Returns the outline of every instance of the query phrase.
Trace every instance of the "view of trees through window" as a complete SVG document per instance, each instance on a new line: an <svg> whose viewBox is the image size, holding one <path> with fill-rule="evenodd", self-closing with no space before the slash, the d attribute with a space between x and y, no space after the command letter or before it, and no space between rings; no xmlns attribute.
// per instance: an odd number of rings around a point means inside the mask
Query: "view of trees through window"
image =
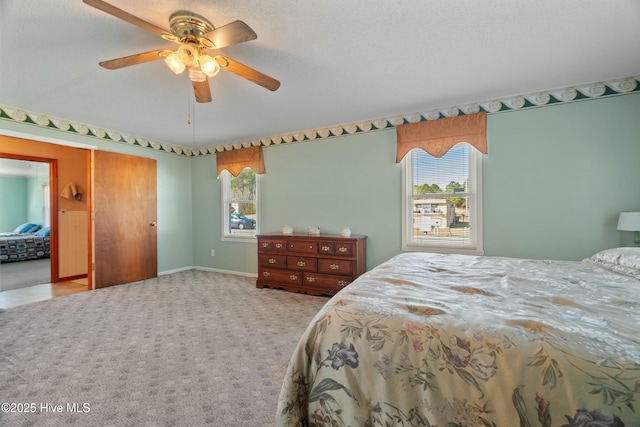
<svg viewBox="0 0 640 427"><path fill-rule="evenodd" d="M238 212L244 215L256 215L256 209L255 203L256 197L256 174L250 168L246 168L236 177L232 177L231 182L231 189L232 199L238 203Z"/></svg>
<svg viewBox="0 0 640 427"><path fill-rule="evenodd" d="M468 147L463 146L453 148L440 158L434 157L423 151L414 151L413 161L413 236L416 241L433 240L460 240L461 244L468 239L469 233L470 215Z"/></svg>
<svg viewBox="0 0 640 427"><path fill-rule="evenodd" d="M229 216L229 225L228 234L233 235L255 235L257 228L257 176L251 168L246 168L237 175L237 178L230 175L229 192L229 197L227 201Z"/></svg>

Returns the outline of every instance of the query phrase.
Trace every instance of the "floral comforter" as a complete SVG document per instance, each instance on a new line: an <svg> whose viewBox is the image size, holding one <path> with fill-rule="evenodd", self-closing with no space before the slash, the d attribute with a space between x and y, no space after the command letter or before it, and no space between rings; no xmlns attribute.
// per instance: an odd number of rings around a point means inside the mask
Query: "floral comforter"
<svg viewBox="0 0 640 427"><path fill-rule="evenodd" d="M277 413L277 426L427 426L450 427L494 426L501 427L640 427L640 279L610 272L587 260L580 262L548 261L457 255L404 253L380 265L334 296L310 323L290 361L280 395Z"/></svg>

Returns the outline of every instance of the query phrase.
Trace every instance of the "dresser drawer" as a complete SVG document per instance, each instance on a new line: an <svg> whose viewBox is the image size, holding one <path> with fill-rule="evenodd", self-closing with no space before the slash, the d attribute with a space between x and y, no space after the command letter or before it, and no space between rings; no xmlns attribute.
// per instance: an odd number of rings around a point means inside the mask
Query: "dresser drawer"
<svg viewBox="0 0 640 427"><path fill-rule="evenodd" d="M264 252L280 252L284 253L286 250L286 240L261 240L259 244L259 251Z"/></svg>
<svg viewBox="0 0 640 427"><path fill-rule="evenodd" d="M330 255L334 254L334 251L335 247L333 243L320 242L319 245L319 253L322 254Z"/></svg>
<svg viewBox="0 0 640 427"><path fill-rule="evenodd" d="M260 269L259 274L258 280L275 282L289 284L295 284L300 285L302 282L303 272L293 272L285 270L271 269Z"/></svg>
<svg viewBox="0 0 640 427"><path fill-rule="evenodd" d="M308 271L317 271L317 258L291 256L291 255L287 257L287 267L289 270Z"/></svg>
<svg viewBox="0 0 640 427"><path fill-rule="evenodd" d="M352 275L353 271L353 262L345 260L337 259L318 259L318 272L321 273L333 274L344 275Z"/></svg>
<svg viewBox="0 0 640 427"><path fill-rule="evenodd" d="M350 257L353 256L354 252L354 244L345 242L346 243L336 243L335 245L334 254L340 256L346 256Z"/></svg>
<svg viewBox="0 0 640 427"><path fill-rule="evenodd" d="M286 268L287 263L287 259L286 255L268 254L259 254L259 265L263 267L282 268Z"/></svg>
<svg viewBox="0 0 640 427"><path fill-rule="evenodd" d="M303 284L305 287L328 291L328 293L333 294L343 288L351 282L351 278L325 274L313 273L304 273L303 280Z"/></svg>
<svg viewBox="0 0 640 427"><path fill-rule="evenodd" d="M292 252L310 254L318 254L318 242L312 241L296 240L287 241L287 251Z"/></svg>

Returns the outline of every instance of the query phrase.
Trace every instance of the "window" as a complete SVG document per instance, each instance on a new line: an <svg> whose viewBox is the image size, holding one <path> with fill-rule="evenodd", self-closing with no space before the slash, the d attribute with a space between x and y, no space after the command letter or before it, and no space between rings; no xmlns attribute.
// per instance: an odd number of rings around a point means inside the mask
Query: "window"
<svg viewBox="0 0 640 427"><path fill-rule="evenodd" d="M42 226L45 227L50 226L50 214L51 216L50 207L50 187L48 183L44 183L46 184L42 184Z"/></svg>
<svg viewBox="0 0 640 427"><path fill-rule="evenodd" d="M235 177L226 170L222 171L220 176L222 191L222 220L223 240L254 240L259 228L259 215L258 190L259 176L251 168L245 168Z"/></svg>
<svg viewBox="0 0 640 427"><path fill-rule="evenodd" d="M482 254L482 213L481 198L482 156L478 151L467 143L459 143L439 158L433 156L420 149L415 149L408 153L402 161L403 184L402 243L402 250L418 250L449 253L459 253Z"/></svg>

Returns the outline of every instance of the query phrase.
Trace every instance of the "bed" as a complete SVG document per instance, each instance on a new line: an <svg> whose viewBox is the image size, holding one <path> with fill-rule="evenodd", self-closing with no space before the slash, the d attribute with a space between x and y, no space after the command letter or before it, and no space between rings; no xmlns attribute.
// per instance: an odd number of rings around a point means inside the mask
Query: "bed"
<svg viewBox="0 0 640 427"><path fill-rule="evenodd" d="M0 233L0 263L4 263L21 261L25 261L50 257L50 227L43 228L39 225L30 223L26 223L19 226L11 232L4 232Z"/></svg>
<svg viewBox="0 0 640 427"><path fill-rule="evenodd" d="M277 426L327 426L550 427L639 427L640 419L640 248L619 248L603 251L584 261L575 262L418 253L403 253L369 271L331 298L307 327L288 365L277 408Z"/></svg>

